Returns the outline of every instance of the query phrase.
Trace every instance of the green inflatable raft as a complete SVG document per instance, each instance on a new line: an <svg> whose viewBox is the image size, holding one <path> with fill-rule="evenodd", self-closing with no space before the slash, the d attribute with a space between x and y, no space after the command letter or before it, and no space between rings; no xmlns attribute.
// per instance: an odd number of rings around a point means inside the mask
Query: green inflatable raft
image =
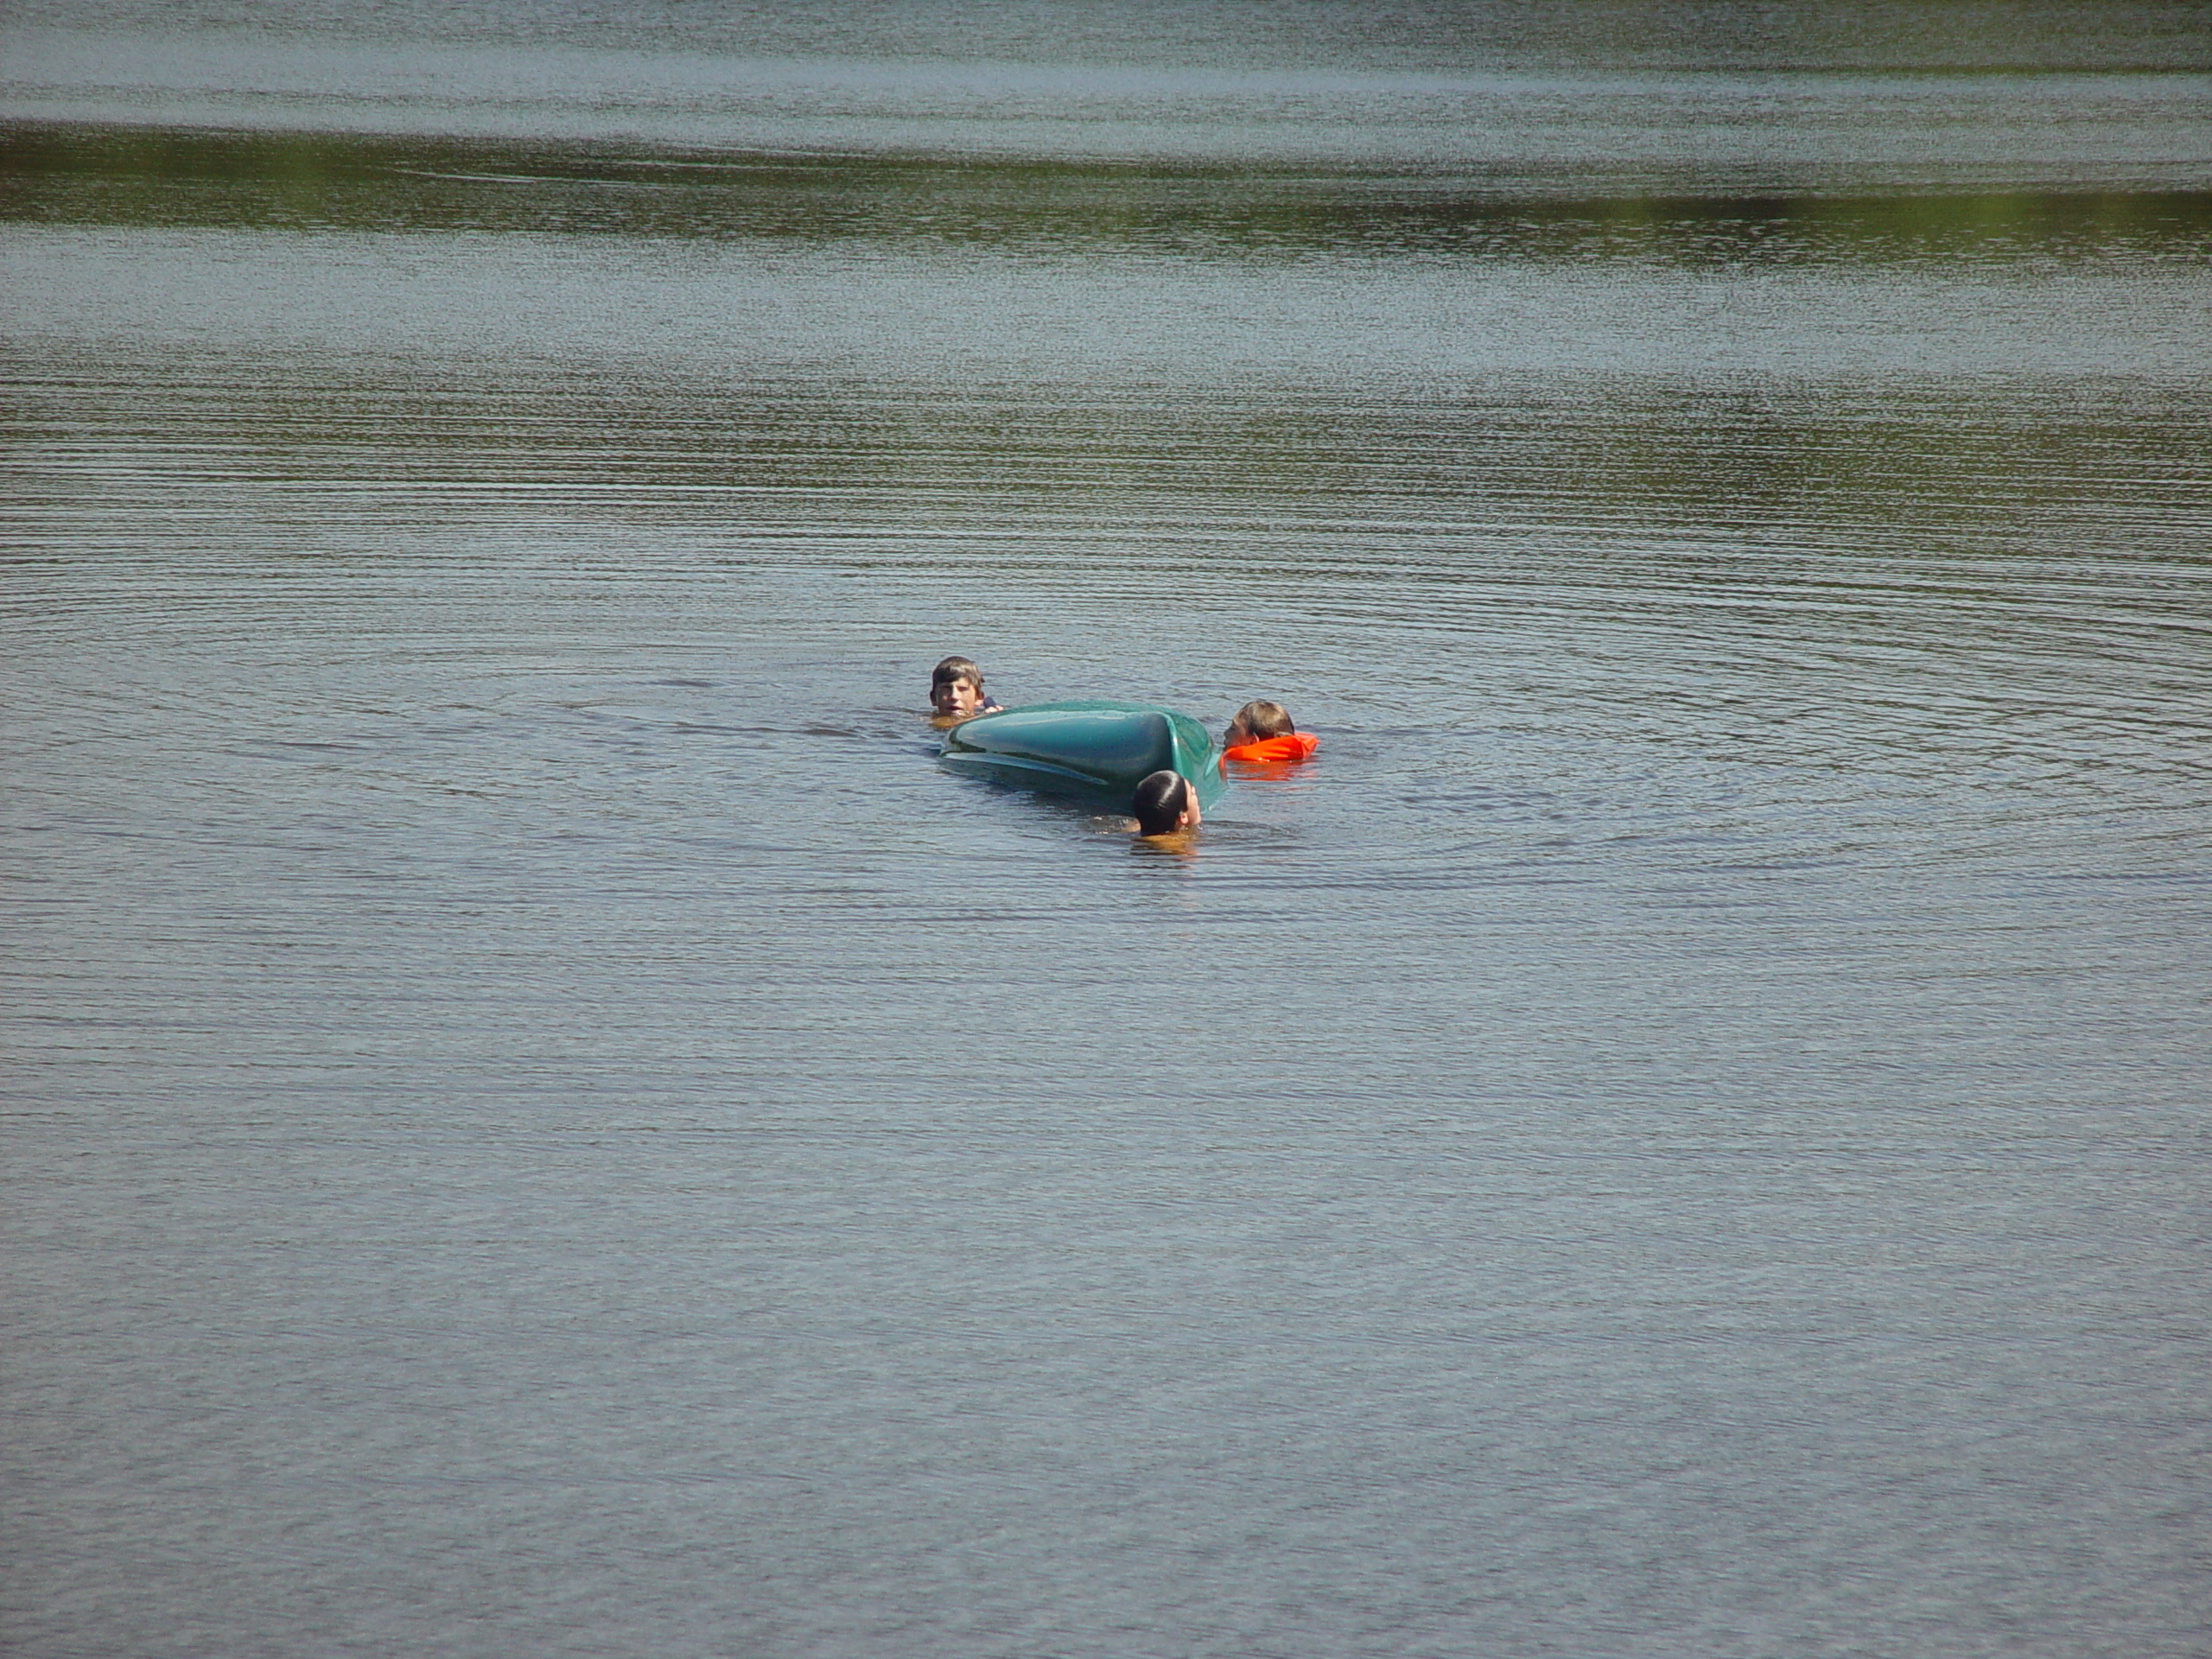
<svg viewBox="0 0 2212 1659"><path fill-rule="evenodd" d="M1226 788L1211 739L1197 720L1179 712L1152 705L1109 701L1082 701L1031 705L972 718L948 730L939 757L941 765L961 775L1080 798L1126 813L1137 781L1156 770L1174 769L1195 786L1202 807L1211 807Z"/></svg>

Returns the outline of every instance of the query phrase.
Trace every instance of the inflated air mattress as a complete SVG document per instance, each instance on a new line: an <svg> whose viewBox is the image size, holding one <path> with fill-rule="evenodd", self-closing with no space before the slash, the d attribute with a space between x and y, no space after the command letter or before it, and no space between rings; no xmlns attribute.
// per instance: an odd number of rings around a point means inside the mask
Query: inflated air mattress
<svg viewBox="0 0 2212 1659"><path fill-rule="evenodd" d="M948 731L938 759L955 773L1052 793L1077 797L1126 813L1136 782L1156 770L1174 769L1196 787L1201 806L1211 806L1225 788L1212 741L1198 721L1179 712L1152 705L1107 701L1085 701L1031 705L969 719Z"/></svg>

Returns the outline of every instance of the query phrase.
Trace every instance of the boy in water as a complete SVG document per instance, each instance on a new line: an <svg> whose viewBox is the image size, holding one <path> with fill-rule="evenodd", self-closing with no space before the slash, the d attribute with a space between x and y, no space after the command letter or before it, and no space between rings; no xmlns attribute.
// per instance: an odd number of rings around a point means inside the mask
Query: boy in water
<svg viewBox="0 0 2212 1659"><path fill-rule="evenodd" d="M983 674L974 660L952 655L941 661L933 671L931 698L937 717L955 722L982 714L998 711L1001 706L983 688Z"/></svg>
<svg viewBox="0 0 2212 1659"><path fill-rule="evenodd" d="M1230 720L1223 737L1223 760L1244 764L1289 763L1310 759L1318 748L1318 739L1308 734L1299 734L1283 705L1270 700L1255 700L1244 705Z"/></svg>
<svg viewBox="0 0 2212 1659"><path fill-rule="evenodd" d="M1168 837L1198 827L1202 817L1197 794L1185 779L1173 770L1163 769L1147 775L1136 786L1131 807L1138 821L1138 836L1145 840Z"/></svg>

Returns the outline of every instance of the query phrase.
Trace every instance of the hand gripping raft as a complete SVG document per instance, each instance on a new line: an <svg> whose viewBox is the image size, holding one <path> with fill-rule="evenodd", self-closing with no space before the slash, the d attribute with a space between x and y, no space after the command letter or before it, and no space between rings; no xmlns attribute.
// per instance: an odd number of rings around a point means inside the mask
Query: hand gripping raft
<svg viewBox="0 0 2212 1659"><path fill-rule="evenodd" d="M1172 768L1196 789L1202 808L1213 804L1225 787L1211 740L1199 722L1187 715L1153 705L1090 700L1033 705L966 720L946 733L939 762L956 773L1052 793L1068 795L1127 813L1136 783L1154 771Z"/></svg>

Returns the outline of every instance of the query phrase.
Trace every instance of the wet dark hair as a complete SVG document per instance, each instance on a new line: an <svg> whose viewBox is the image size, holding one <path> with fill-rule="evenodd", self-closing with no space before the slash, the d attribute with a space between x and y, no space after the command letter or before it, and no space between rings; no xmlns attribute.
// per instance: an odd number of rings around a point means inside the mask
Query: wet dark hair
<svg viewBox="0 0 2212 1659"><path fill-rule="evenodd" d="M1287 712L1281 703L1269 700L1255 700L1243 706L1234 718L1242 721L1255 740L1293 734L1296 729Z"/></svg>
<svg viewBox="0 0 2212 1659"><path fill-rule="evenodd" d="M932 672L932 692L938 687L959 680L965 680L981 689L984 680L982 671L973 660L959 656L950 656L941 661Z"/></svg>
<svg viewBox="0 0 2212 1659"><path fill-rule="evenodd" d="M1166 834L1174 830L1189 802L1189 784L1175 771L1163 769L1146 776L1136 786L1132 801L1132 810L1139 822L1141 833L1147 836Z"/></svg>

